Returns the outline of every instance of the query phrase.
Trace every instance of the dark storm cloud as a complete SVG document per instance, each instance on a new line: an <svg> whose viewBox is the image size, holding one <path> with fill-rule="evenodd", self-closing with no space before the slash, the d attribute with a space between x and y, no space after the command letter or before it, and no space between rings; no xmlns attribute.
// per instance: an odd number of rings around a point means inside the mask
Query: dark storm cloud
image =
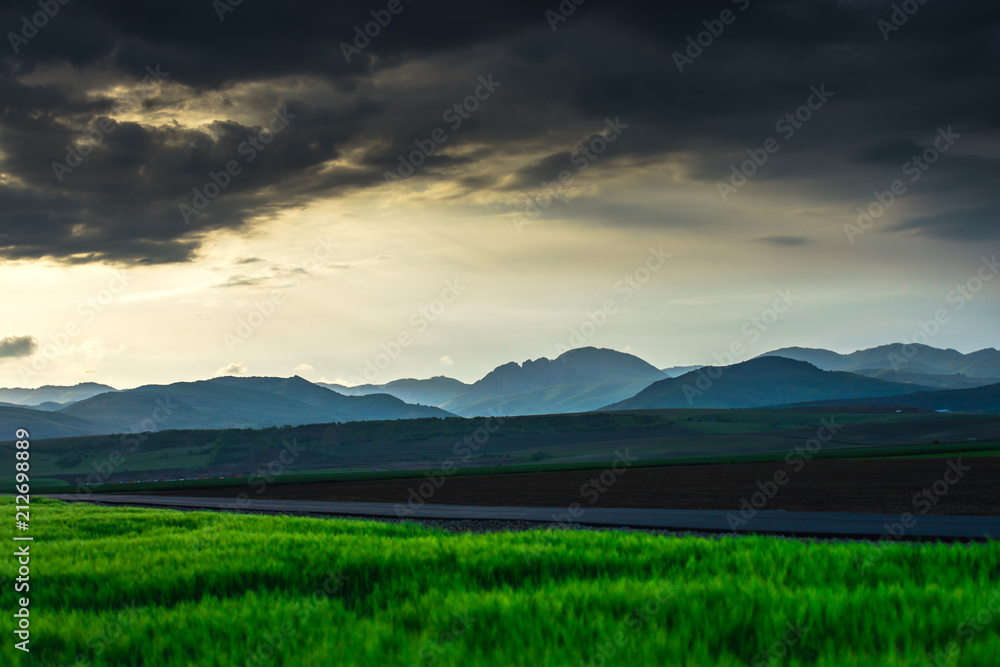
<svg viewBox="0 0 1000 667"><path fill-rule="evenodd" d="M897 230L910 232L927 237L963 241L981 241L992 238L996 238L997 228L1000 224L1000 203L991 202L975 207L962 207L961 202L955 202L955 206L947 212L928 215L914 214L893 228Z"/></svg>
<svg viewBox="0 0 1000 667"><path fill-rule="evenodd" d="M856 152L853 157L854 161L860 164L879 163L886 163L898 165L905 163L912 156L921 152L925 148L910 140L904 139L891 139L867 146Z"/></svg>
<svg viewBox="0 0 1000 667"><path fill-rule="evenodd" d="M665 158L680 160L710 198L731 168L773 136L782 145L750 182L778 182L850 212L895 178L908 154L929 145L939 127L952 126L964 136L958 151L937 161L907 196L932 198L932 206L903 220L900 231L956 240L995 237L996 154L968 154L1000 124L998 81L1000 6L986 2L927 3L886 41L876 22L891 17L892 2L772 2L585 3L552 30L544 12L559 3L402 3L403 9L348 64L339 46L385 4L327 3L239 4L220 21L210 1L198 0L147 7L129 2L68 3L34 38L0 58L0 167L8 180L0 180L1 231L10 235L0 250L6 258L53 257L67 261L173 262L191 260L205 231L240 228L251 217L341 193L384 186L384 173L442 122L442 113L473 92L477 74L492 74L504 84L452 133L446 146L476 146L460 157L432 154L412 178L450 180L467 189L503 186L529 194L567 167L569 155L613 116L631 124L591 173L639 168ZM141 109L167 112L207 98L215 99L215 123L201 128L121 122L82 164L58 182L51 167L81 135L114 117L114 101L87 89L88 79L36 82L33 77L67 64L82 73L99 70L129 86L155 65L169 73L161 96L141 102ZM271 108L285 106L297 118L202 211L185 224L177 208L229 161L240 158L239 145L267 124ZM241 83L274 83L275 93L261 93L253 110L259 120L240 123L227 91ZM727 8L736 18L680 72L673 58ZM834 96L788 137L775 124L806 103L812 87L825 84ZM488 161L494 152L527 155L513 174L471 177L463 168ZM403 64L423 67L399 92L370 84ZM38 10L32 2L0 10L3 32L20 30L21 18ZM350 146L361 146L351 165L328 166ZM652 224L646 213L623 216ZM303 77L324 82L322 86L301 85ZM629 224L611 214L605 224ZM464 75L471 62L483 70Z"/></svg>
<svg viewBox="0 0 1000 667"><path fill-rule="evenodd" d="M320 164L338 156L338 146L355 132L375 105L361 99L349 108L340 110L318 108L295 102L280 104L256 126L245 126L229 121L216 121L204 131L120 122L73 170L54 174L52 161L68 164L66 148L77 134L64 127L54 128L44 120L5 124L6 149L15 144L33 148L9 154L5 166L34 187L0 187L0 202L11 239L5 249L8 257L31 257L50 254L81 262L103 259L159 263L190 259L198 243L186 235L226 227L237 227L249 216L273 206L291 206L317 192L336 192L338 187L359 185L356 178L335 180L314 173ZM239 173L230 176L223 192L203 210L185 220L179 209L181 204L192 205L196 189L203 192L212 174L225 172L227 163L236 160L240 166ZM276 116L287 117L289 124L259 151L249 143ZM260 193L267 187L283 187L285 195L282 201L266 201ZM294 177L299 182L285 184Z"/></svg>
<svg viewBox="0 0 1000 667"><path fill-rule="evenodd" d="M8 336L0 339L0 359L9 359L27 357L33 355L38 348L38 342L33 336L27 335L18 335L16 336Z"/></svg>
<svg viewBox="0 0 1000 667"><path fill-rule="evenodd" d="M573 154L569 150L550 155L522 168L515 172L507 186L507 189L524 189L539 188L542 181L554 181L560 172L570 169L576 172L576 168L570 161Z"/></svg>

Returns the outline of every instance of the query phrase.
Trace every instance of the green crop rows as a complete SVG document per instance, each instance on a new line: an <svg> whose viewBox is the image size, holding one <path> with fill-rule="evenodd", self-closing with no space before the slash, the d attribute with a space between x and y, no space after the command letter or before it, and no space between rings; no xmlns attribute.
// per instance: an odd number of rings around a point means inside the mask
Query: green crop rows
<svg viewBox="0 0 1000 667"><path fill-rule="evenodd" d="M475 535L439 532L408 524L114 508L36 500L31 510L34 535L31 583L32 647L30 663L5 630L0 663L10 665L375 665L379 667L449 665L854 665L891 666L935 664L927 654L940 653L940 665L996 665L1000 651L1000 545L813 543L758 537L707 539L589 531L537 531ZM14 558L0 559L4 609L14 609ZM878 548L876 564L861 571L856 564ZM13 499L2 498L5 515L13 519Z"/></svg>

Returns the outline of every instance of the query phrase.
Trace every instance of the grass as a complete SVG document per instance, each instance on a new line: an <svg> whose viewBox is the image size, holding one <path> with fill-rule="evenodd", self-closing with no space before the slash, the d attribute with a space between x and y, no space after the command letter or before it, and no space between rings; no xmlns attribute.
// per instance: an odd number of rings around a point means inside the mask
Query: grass
<svg viewBox="0 0 1000 667"><path fill-rule="evenodd" d="M610 532L540 531L478 535L445 533L407 524L100 507L35 500L31 601L34 662L46 665L418 665L548 666L559 665L923 665L929 654L957 647L945 665L996 665L1000 649L1000 545L804 543L773 538L675 538ZM28 665L9 636L0 648L1 664ZM0 577L13 575L13 558L0 559ZM4 584L3 608L14 608L12 588ZM12 499L1 498L6 516L13 520ZM763 650L786 656L770 663ZM873 563L863 571L854 565L861 559Z"/></svg>

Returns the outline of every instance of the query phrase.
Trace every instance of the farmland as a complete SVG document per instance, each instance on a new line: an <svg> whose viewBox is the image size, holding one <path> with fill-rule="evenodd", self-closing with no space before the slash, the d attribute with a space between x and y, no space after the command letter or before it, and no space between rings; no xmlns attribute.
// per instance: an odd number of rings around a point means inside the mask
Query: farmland
<svg viewBox="0 0 1000 667"><path fill-rule="evenodd" d="M407 524L117 508L35 501L36 555L32 577L33 659L45 665L308 665L336 663L347 665L599 665L614 664L765 665L916 665L941 655L941 665L994 665L1000 650L1000 545L994 542L970 544L887 544L789 541L775 538L671 538L635 533L543 530L476 535L447 533ZM0 649L5 664L15 664L10 641ZM0 576L11 577L11 559L4 559ZM10 512L12 500L0 500Z"/></svg>
<svg viewBox="0 0 1000 667"><path fill-rule="evenodd" d="M600 468L615 459L616 451L626 448L643 465L720 461L780 460L787 452L815 437L824 424L836 424L836 432L824 444L821 457L853 452L858 455L888 447L900 448L896 453L910 453L940 446L940 451L981 450L986 443L1000 441L1000 416L846 409L718 410L670 410L525 417L422 419L244 429L189 431L182 430L37 440L33 442L35 490L70 486L96 492L123 490L121 482L188 479L201 477L237 483L263 472L271 477L277 469L283 482L302 475L316 479L383 478L419 476L448 462L460 471L471 473ZM9 488L9 478L0 472L0 488ZM9 451L14 443L0 444L0 452Z"/></svg>
<svg viewBox="0 0 1000 667"><path fill-rule="evenodd" d="M536 471L525 473L462 475L449 478L443 473L411 478L296 483L275 478L270 485L266 477L247 484L169 491L163 494L234 499L233 507L251 507L255 500L269 499L472 505L566 507L576 502L584 507L731 510L741 507L773 479L781 479L766 502L768 508L789 511L811 511L1000 516L1000 456L956 456L807 460L778 461L635 467L610 476L603 470ZM947 477L953 484L941 482Z"/></svg>

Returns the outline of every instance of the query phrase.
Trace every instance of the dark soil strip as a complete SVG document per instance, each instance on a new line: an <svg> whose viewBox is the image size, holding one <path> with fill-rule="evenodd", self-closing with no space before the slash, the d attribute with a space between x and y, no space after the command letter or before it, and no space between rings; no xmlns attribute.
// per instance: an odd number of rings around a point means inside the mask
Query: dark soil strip
<svg viewBox="0 0 1000 667"><path fill-rule="evenodd" d="M745 501L767 510L970 515L1000 515L1000 457L962 457L867 460L824 460L645 468L625 468L617 473L594 471L449 477L436 473L436 480L418 479L356 482L267 485L260 494L260 480L246 487L168 492L161 495L234 498L242 492L253 498L405 503L409 501L442 504L566 507L573 503L593 507L739 510Z"/></svg>

